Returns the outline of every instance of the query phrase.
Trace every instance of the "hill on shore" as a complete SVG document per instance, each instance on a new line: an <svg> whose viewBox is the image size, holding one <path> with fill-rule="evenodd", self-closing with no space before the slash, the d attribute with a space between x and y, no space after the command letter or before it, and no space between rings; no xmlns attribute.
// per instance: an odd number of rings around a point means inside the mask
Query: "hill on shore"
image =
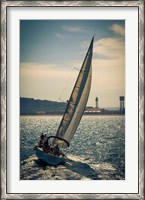
<svg viewBox="0 0 145 200"><path fill-rule="evenodd" d="M21 96L20 101L20 115L31 115L48 114L63 114L66 106L66 103L53 101L43 100L36 99L30 98L22 98Z"/></svg>

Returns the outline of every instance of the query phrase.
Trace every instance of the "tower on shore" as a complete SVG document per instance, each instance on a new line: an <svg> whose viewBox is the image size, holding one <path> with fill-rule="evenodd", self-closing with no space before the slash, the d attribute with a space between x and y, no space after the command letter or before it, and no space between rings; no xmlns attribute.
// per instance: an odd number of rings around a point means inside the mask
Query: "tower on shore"
<svg viewBox="0 0 145 200"><path fill-rule="evenodd" d="M98 103L99 99L98 101L98 97L97 96L95 100L96 102L96 109L98 109L99 108Z"/></svg>
<svg viewBox="0 0 145 200"><path fill-rule="evenodd" d="M119 97L120 101L120 112L124 112L125 108L124 107L124 98L125 100L124 96L121 96Z"/></svg>

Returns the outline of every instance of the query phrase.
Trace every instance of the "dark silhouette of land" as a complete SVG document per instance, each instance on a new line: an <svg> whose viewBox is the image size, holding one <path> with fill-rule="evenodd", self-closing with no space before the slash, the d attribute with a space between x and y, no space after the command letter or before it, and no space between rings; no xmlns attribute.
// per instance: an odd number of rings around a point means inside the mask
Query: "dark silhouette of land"
<svg viewBox="0 0 145 200"><path fill-rule="evenodd" d="M59 102L46 100L42 100L30 98L22 98L21 96L20 101L20 115L61 115L64 113L67 103L63 102ZM119 109L112 110L104 109L105 108L96 110L96 108L90 107L86 107L84 114L91 115L124 115L125 113L125 109L122 113Z"/></svg>
<svg viewBox="0 0 145 200"><path fill-rule="evenodd" d="M50 101L46 100L42 100L30 98L20 98L20 115L34 115L51 114L63 114L66 106L66 103L60 102Z"/></svg>

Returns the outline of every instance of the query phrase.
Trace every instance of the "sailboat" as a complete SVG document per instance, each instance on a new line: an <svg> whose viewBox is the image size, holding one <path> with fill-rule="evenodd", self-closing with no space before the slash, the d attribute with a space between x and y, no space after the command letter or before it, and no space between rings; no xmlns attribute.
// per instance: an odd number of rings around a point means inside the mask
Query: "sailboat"
<svg viewBox="0 0 145 200"><path fill-rule="evenodd" d="M87 52L80 70L78 76L71 94L69 100L67 101L67 105L61 121L56 134L57 135L48 137L48 139L52 139L52 145L53 147L57 146L58 147L65 148L69 147L71 141L75 133L83 115L88 99L90 91L91 86L92 72L92 64L93 46L94 36L91 41ZM35 147L35 152L37 157L50 165L56 165L63 164L65 161L65 156L62 152L60 155L56 155L51 153L48 153L44 152L42 148L37 147L36 149Z"/></svg>

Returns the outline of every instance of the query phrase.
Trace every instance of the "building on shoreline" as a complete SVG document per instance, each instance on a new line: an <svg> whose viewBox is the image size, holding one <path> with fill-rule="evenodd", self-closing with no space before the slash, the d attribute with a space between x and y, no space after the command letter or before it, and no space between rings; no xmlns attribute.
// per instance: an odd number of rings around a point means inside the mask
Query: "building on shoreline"
<svg viewBox="0 0 145 200"><path fill-rule="evenodd" d="M120 96L119 98L120 102L120 109L119 107L114 110L115 109L110 109L100 108L99 105L99 99L100 98L96 97L95 102L96 107L86 107L84 114L93 114L97 115L101 114L120 115L124 115L125 113L124 102L124 98L125 100L124 96Z"/></svg>

